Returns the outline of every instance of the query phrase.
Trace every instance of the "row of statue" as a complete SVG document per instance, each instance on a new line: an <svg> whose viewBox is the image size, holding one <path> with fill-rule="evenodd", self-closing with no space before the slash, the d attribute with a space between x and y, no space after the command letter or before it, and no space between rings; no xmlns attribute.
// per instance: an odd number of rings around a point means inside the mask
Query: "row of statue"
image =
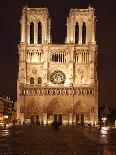
<svg viewBox="0 0 116 155"><path fill-rule="evenodd" d="M94 95L95 90L93 90L95 89L91 87L89 88L25 88L25 91L22 87L21 90L21 94L26 95Z"/></svg>

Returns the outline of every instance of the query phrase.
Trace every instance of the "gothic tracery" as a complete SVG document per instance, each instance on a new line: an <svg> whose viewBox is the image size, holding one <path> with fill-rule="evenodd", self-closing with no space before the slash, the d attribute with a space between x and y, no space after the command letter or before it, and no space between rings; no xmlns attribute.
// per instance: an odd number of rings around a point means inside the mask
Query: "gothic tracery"
<svg viewBox="0 0 116 155"><path fill-rule="evenodd" d="M95 30L94 32L95 22L94 9L90 7L86 9L71 9L67 18L67 35L64 44L52 44L51 29L51 20L49 14L48 9L44 8L28 8L27 6L22 9L21 24L21 40L18 46L19 52L19 71L17 83L17 117L19 121L29 121L35 122L40 121L40 123L49 124L55 120L60 121L64 124L75 124L81 122L89 123L93 123L97 122L98 95L98 83L96 67L97 53L97 47L95 39ZM91 113L91 108L93 109Z"/></svg>

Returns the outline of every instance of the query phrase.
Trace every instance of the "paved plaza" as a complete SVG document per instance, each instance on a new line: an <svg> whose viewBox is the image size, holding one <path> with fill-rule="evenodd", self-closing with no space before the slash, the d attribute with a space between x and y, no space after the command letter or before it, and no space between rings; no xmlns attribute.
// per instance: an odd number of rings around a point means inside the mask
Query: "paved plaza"
<svg viewBox="0 0 116 155"><path fill-rule="evenodd" d="M30 127L26 126L19 126L21 127L8 128L4 129L0 129L0 155L48 155L95 155L99 155L101 151L101 145L95 143L88 138L84 136L82 132L78 128L74 127L62 127L60 130L56 131L49 126L45 127L39 126L34 126Z"/></svg>

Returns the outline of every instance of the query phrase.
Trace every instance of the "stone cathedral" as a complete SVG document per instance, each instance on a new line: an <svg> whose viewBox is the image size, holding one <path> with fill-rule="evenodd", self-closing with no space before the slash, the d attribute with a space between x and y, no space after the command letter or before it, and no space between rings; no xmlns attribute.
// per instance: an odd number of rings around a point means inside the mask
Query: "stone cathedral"
<svg viewBox="0 0 116 155"><path fill-rule="evenodd" d="M47 8L28 8L27 6L22 8L22 14L20 22L21 24L21 38L19 46L18 44L19 63L19 67L17 85L17 118L18 122L35 123L45 124L50 124L54 121L63 122L61 123L65 125L69 124L86 123L96 124L98 121L98 83L96 67L97 65L97 47L95 37L95 27L96 21L93 8L89 6L87 9L71 9L67 18L67 35L64 44L52 44L51 27L51 21L48 10Z"/></svg>

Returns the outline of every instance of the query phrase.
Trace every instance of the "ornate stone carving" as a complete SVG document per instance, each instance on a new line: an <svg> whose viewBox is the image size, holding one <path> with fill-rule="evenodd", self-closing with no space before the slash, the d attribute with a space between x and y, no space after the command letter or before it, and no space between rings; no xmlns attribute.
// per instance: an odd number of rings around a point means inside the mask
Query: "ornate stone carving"
<svg viewBox="0 0 116 155"><path fill-rule="evenodd" d="M51 74L50 81L55 84L64 84L65 83L65 79L66 79L65 75L62 71L58 70L57 70Z"/></svg>
<svg viewBox="0 0 116 155"><path fill-rule="evenodd" d="M85 87L87 88L83 87L67 87L69 88L65 87L56 88L58 87L54 88L55 87L44 87L46 88L42 87L44 88L39 87L41 88L36 87L38 88L34 87L36 88L31 88L27 86L28 87L24 89L23 87L19 88L22 90L20 90L21 94L24 94L25 91L25 95L41 95L39 96L44 95L60 95L58 96L63 95L86 95L84 96L89 95L93 95L94 97L95 93L95 89L92 87Z"/></svg>
<svg viewBox="0 0 116 155"><path fill-rule="evenodd" d="M28 122L32 115L35 120L39 114L40 123L50 123L54 121L54 114L62 116L62 122L68 124L77 123L77 114L81 119L81 115L84 115L84 121L88 123L97 121L97 112L93 114L87 109L91 109L91 107L97 107L97 87L94 79L95 77L97 82L96 67L96 62L97 48L95 40L94 27L94 19L95 21L94 11L92 8L84 9L71 9L69 16L67 19L67 36L65 44L52 44L51 40L50 31L50 19L48 11L46 8L31 8L25 7L25 17L22 17L21 26L21 41L19 47L19 75L17 85L17 115L19 120L24 121L23 114L26 112L26 119L28 115ZM83 26L83 22L85 22L86 34L86 42L82 42ZM75 26L78 30L78 40L75 44ZM31 77L34 79L34 83L30 85ZM39 20L41 22L40 29L38 24ZM30 25L31 21L34 24ZM31 42L31 39L35 41ZM40 38L41 42L38 42Z"/></svg>
<svg viewBox="0 0 116 155"><path fill-rule="evenodd" d="M33 74L37 74L37 70L35 69L33 69L32 72Z"/></svg>

